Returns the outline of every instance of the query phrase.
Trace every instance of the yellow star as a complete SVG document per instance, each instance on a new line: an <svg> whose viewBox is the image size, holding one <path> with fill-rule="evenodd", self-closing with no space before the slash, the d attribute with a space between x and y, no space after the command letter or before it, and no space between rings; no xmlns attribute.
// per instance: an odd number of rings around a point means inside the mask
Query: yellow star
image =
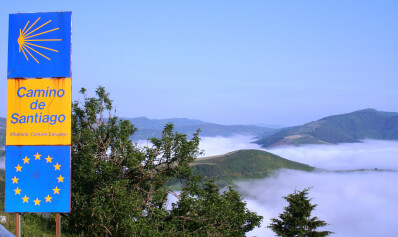
<svg viewBox="0 0 398 237"><path fill-rule="evenodd" d="M45 196L46 202L51 202L52 197L49 196L49 194L46 198Z"/></svg>
<svg viewBox="0 0 398 237"><path fill-rule="evenodd" d="M41 155L37 152L37 153L35 156L34 154L35 160L40 160Z"/></svg>
<svg viewBox="0 0 398 237"><path fill-rule="evenodd" d="M23 160L25 165L25 163L28 163L29 165L29 161L30 159L26 156Z"/></svg>
<svg viewBox="0 0 398 237"><path fill-rule="evenodd" d="M49 155L47 156L49 157L45 158L47 162L45 163L50 163L48 162L52 163L52 161L53 157L52 159Z"/></svg>
<svg viewBox="0 0 398 237"><path fill-rule="evenodd" d="M58 164L58 162L55 166L54 164L55 170L60 170L61 165Z"/></svg>
<svg viewBox="0 0 398 237"><path fill-rule="evenodd" d="M17 167L14 168L16 168L16 172L20 171L21 173L22 171L21 172L22 167L21 165L20 167L19 163Z"/></svg>
<svg viewBox="0 0 398 237"><path fill-rule="evenodd" d="M42 201L37 198L38 199L34 200L35 205L39 205L40 207L40 202Z"/></svg>
<svg viewBox="0 0 398 237"><path fill-rule="evenodd" d="M23 199L23 203L26 203L24 202L28 203L29 197L28 198L25 194L25 197L21 198Z"/></svg>
<svg viewBox="0 0 398 237"><path fill-rule="evenodd" d="M13 184L16 183L18 184L18 179L19 181L18 177L17 179L15 175L13 179L12 178Z"/></svg>
<svg viewBox="0 0 398 237"><path fill-rule="evenodd" d="M19 194L20 196L21 188L20 190L17 186L17 189L13 190L15 191L15 195Z"/></svg>
<svg viewBox="0 0 398 237"><path fill-rule="evenodd" d="M55 194L59 194L60 189L57 188L57 185L55 189L53 189L54 193Z"/></svg>
<svg viewBox="0 0 398 237"><path fill-rule="evenodd" d="M58 183L60 182L64 182L63 181L65 177L62 177L61 174L58 178L57 176L58 182Z"/></svg>

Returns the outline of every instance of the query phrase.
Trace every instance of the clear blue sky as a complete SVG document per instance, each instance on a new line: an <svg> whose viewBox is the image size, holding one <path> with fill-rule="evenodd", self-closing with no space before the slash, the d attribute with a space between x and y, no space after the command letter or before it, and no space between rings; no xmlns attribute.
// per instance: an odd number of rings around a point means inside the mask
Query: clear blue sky
<svg viewBox="0 0 398 237"><path fill-rule="evenodd" d="M16 1L2 1L0 9L0 71L4 77L0 85L0 116L5 118L7 64L8 14L22 12L73 11L73 100L80 98L77 92L82 86L92 91L99 85L103 85L111 94L117 108L117 115L125 117L145 116L152 118L186 117L224 124L272 124L293 125L308 122L325 116L367 108L398 112L398 1L350 1L340 0L318 1L154 1L43 1L20 0Z"/></svg>

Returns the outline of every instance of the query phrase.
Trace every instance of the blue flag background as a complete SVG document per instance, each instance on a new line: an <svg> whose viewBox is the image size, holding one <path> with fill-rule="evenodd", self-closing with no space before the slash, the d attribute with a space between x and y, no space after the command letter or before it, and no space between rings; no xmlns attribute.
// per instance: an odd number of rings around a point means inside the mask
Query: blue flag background
<svg viewBox="0 0 398 237"><path fill-rule="evenodd" d="M70 150L70 146L6 146L6 179L5 202L5 212L70 212L70 197L71 193L70 188L71 175Z"/></svg>
<svg viewBox="0 0 398 237"><path fill-rule="evenodd" d="M48 13L35 13L9 14L9 38L8 61L8 78L34 78L57 77L71 77L71 12L52 12Z"/></svg>

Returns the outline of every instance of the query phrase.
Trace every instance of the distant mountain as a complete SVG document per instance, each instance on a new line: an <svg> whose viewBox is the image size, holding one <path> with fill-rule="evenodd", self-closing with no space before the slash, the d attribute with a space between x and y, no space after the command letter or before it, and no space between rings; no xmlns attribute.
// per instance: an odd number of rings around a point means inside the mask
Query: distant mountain
<svg viewBox="0 0 398 237"><path fill-rule="evenodd" d="M203 158L199 158L193 163L191 165L193 172L207 178L214 178L224 180L238 180L263 177L269 175L274 171L283 168L307 171L311 171L315 168L301 163L288 160L268 152L260 150L255 150L252 149L248 150L239 150L222 155Z"/></svg>
<svg viewBox="0 0 398 237"><path fill-rule="evenodd" d="M225 137L232 136L237 134L254 136L257 137L261 137L272 134L276 129L257 126L245 125L223 125L205 122L198 120L183 118L157 119L150 119L146 117L126 118L121 117L121 119L128 120L139 130L132 136L132 140L145 140L151 137L160 137L164 126L168 123L173 123L176 131L191 136L195 133L197 129L201 129L200 136L205 137L210 137L221 136ZM0 146L4 146L5 142L6 122L6 118L0 118Z"/></svg>
<svg viewBox="0 0 398 237"><path fill-rule="evenodd" d="M258 124L253 124L256 126L270 128L279 129L287 127L288 126L276 124L266 124L260 123Z"/></svg>
<svg viewBox="0 0 398 237"><path fill-rule="evenodd" d="M121 119L129 120L138 130L132 137L133 140L143 140L147 139L151 137L160 137L162 131L164 127L167 123L173 123L176 131L186 134L189 136L193 135L197 129L201 129L200 136L205 137L211 137L220 136L227 137L232 136L237 134L248 135L258 137L262 137L267 135L271 135L276 129L262 127L258 126L246 125L223 125L211 123L204 122L199 120L194 120L183 118L159 119L149 119L145 117L140 117L136 118L123 118Z"/></svg>
<svg viewBox="0 0 398 237"><path fill-rule="evenodd" d="M237 134L248 135L259 137L272 134L276 129L267 128L249 125L224 125L207 123L207 124L194 125L186 126L180 126L176 127L176 131L186 134L192 134L199 128L201 129L200 136L212 137L219 136L227 137L232 136Z"/></svg>
<svg viewBox="0 0 398 237"><path fill-rule="evenodd" d="M150 119L146 117L128 118L123 118L123 117L120 119L129 120L135 127L140 128L142 128L156 130L162 130L166 124L171 122L172 123L176 125L174 126L185 126L201 124L205 124L207 123L199 120L188 119L184 118L180 118L160 119Z"/></svg>
<svg viewBox="0 0 398 237"><path fill-rule="evenodd" d="M360 142L365 139L398 140L398 113L394 112L383 112L372 109L366 109L350 113L331 116L299 126L281 129L270 136L266 136L255 142L265 147L272 147L286 145L317 144L327 144L350 143Z"/></svg>

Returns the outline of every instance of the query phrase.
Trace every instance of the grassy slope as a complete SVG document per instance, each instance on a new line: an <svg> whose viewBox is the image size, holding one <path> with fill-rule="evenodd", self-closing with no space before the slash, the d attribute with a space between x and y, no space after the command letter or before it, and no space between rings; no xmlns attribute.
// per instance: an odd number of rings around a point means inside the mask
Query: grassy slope
<svg viewBox="0 0 398 237"><path fill-rule="evenodd" d="M313 170L314 168L310 166L288 160L268 152L257 150L241 150L218 156L198 159L192 164L193 172L207 178L214 178L224 180L238 180L263 177L268 175L274 171L282 168L309 171Z"/></svg>
<svg viewBox="0 0 398 237"><path fill-rule="evenodd" d="M375 139L398 140L398 113L383 112L372 109L366 109L346 114L330 116L304 125L282 130L268 137L259 140L256 142L264 147L270 147L280 145L320 144L330 144L359 142L364 139Z"/></svg>

